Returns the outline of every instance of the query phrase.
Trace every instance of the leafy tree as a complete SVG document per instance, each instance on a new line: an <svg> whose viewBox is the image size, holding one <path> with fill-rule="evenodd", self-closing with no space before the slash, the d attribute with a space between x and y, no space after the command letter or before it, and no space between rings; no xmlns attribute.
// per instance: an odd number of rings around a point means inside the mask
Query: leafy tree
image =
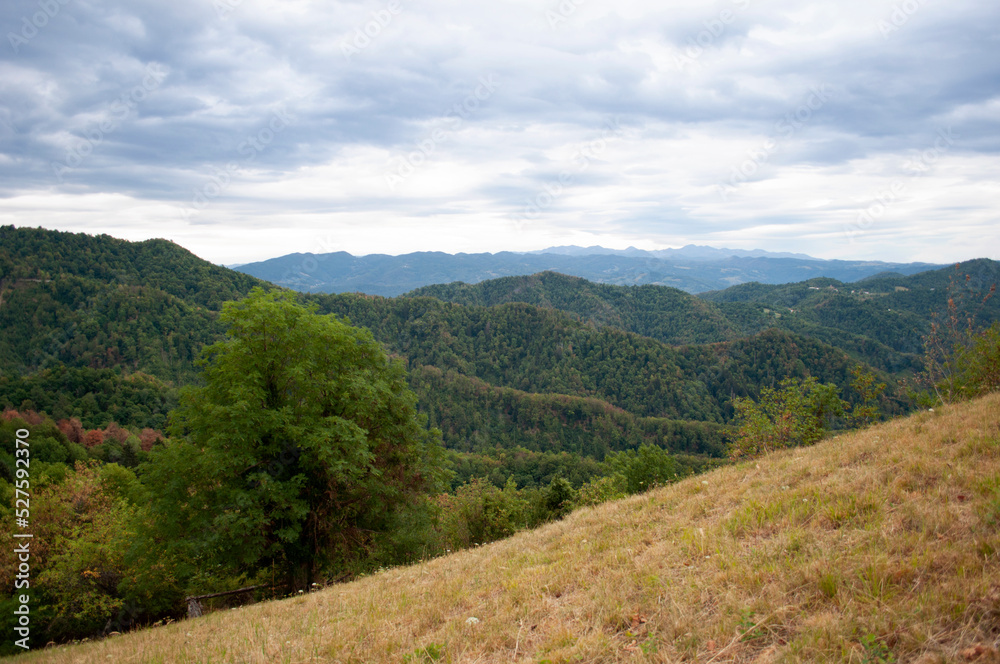
<svg viewBox="0 0 1000 664"><path fill-rule="evenodd" d="M50 598L48 609L52 619L46 628L49 638L60 640L99 633L111 617L124 607L123 581L133 573L125 564L124 555L132 543L135 507L128 499L136 477L128 470L112 463L99 468L92 461L90 466L78 464L75 472L63 483L52 488L42 497L61 506L68 521L57 534L52 554L44 570L38 575L38 585Z"/></svg>
<svg viewBox="0 0 1000 664"><path fill-rule="evenodd" d="M990 330L982 331L978 320L996 293L996 282L991 284L987 293L983 295L977 288L981 285L972 280L972 274L964 274L964 281L957 278L962 275L957 264L956 271L949 283L946 313L940 316L936 313L929 332L924 338L924 370L916 381L932 394L917 395L923 406L970 397L975 391L976 375L978 371L974 365L978 358L989 362L992 334ZM985 373L978 378L986 378Z"/></svg>
<svg viewBox="0 0 1000 664"><path fill-rule="evenodd" d="M977 332L969 332L965 343L956 344L952 357L948 361L951 371L950 375L940 381L936 386L937 392L946 400L970 399L994 391L1000 390L1000 323L995 323L988 328Z"/></svg>
<svg viewBox="0 0 1000 664"><path fill-rule="evenodd" d="M567 514L572 510L574 500L577 493L573 488L569 481L563 477L554 477L544 492L544 503L547 510L554 518L561 518Z"/></svg>
<svg viewBox="0 0 1000 664"><path fill-rule="evenodd" d="M734 403L739 428L730 446L729 455L733 459L758 456L781 448L812 444L821 438L831 418L844 414L848 404L840 399L838 387L831 384L821 385L814 376L801 381L786 379L781 382L779 389L762 387L759 402L746 398L737 398Z"/></svg>
<svg viewBox="0 0 1000 664"><path fill-rule="evenodd" d="M852 389L859 395L860 401L854 405L851 411L851 421L858 426L866 426L879 420L881 415L878 403L879 398L886 388L886 383L877 383L877 378L872 370L859 364L851 368L851 374L853 378L851 385Z"/></svg>
<svg viewBox="0 0 1000 664"><path fill-rule="evenodd" d="M228 338L205 349L202 366L205 386L184 390L173 424L174 433L188 438L166 443L144 470L145 481L152 489L158 541L179 560L178 574L193 575L195 564L214 564L235 574L277 569L291 588L306 588L322 572L359 562L390 540L393 517L439 483L439 433L422 427L400 362L390 361L370 333L296 304L291 294L267 294L256 288L244 301L225 304L221 318L228 327Z"/></svg>

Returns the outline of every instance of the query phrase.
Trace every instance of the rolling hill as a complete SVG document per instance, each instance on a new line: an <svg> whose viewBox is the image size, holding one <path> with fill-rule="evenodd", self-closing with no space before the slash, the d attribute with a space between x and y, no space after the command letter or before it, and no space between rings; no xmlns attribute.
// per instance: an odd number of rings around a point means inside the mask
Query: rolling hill
<svg viewBox="0 0 1000 664"><path fill-rule="evenodd" d="M676 289L657 286L621 287L550 273L464 285L435 286L398 299L352 294L302 296L324 312L335 313L369 329L388 350L406 360L423 412L444 431L447 447L466 451L518 445L541 453L580 448L571 438L599 432L596 456L651 440L677 451L699 450L717 455L722 446L720 429L704 439L701 423L724 424L732 417L731 399L752 394L784 377L813 375L841 386L850 399L848 369L858 358L888 372L914 369L918 323L883 312L872 303L849 301L838 316L824 318L809 312L834 309L808 284L772 288L798 289L817 304L785 316L735 289L731 302L697 298ZM125 426L163 428L179 386L197 379L195 361L201 348L224 334L216 319L221 303L268 283L203 261L166 240L132 243L114 239L5 226L0 233L0 320L6 332L0 340L0 406L42 410L57 418L79 417L87 427L105 426L111 419ZM856 321L866 306L888 331L880 342L880 325ZM890 393L882 406L889 413L900 413L906 406ZM598 403L598 408L579 408L579 403ZM672 422L666 430L652 421ZM736 287L753 294L754 285Z"/></svg>
<svg viewBox="0 0 1000 664"><path fill-rule="evenodd" d="M774 328L821 340L889 373L911 373L920 368L923 341L936 317L947 313L949 296L953 298L963 318L971 312L980 324L988 324L1000 317L1000 299L990 297L983 301L993 284L1000 282L1000 262L982 259L912 275L882 275L851 283L822 278L781 285L750 283L692 296L667 286L626 287L595 283L554 273L496 279L475 284L456 283L428 286L411 292L407 296L428 296L460 304L492 306L516 301L566 312L590 324L627 330L671 344L720 342L753 335Z"/></svg>
<svg viewBox="0 0 1000 664"><path fill-rule="evenodd" d="M428 297L381 298L368 295L303 295L323 312L335 313L369 329L389 351L406 360L421 409L444 433L447 447L464 453L491 454L498 449L517 448L541 454L570 452L602 459L605 453L652 442L677 452L720 455L726 422L731 416L730 400L788 375L813 374L846 387L850 359L837 349L783 333L766 333L717 345L690 344L679 347L616 327L614 319L602 327L560 310L517 302L492 306L452 304ZM45 412L57 419L79 418L85 428L105 427L112 421L127 427L163 429L179 387L197 380L196 360L202 347L223 337L218 315L222 302L243 296L252 288L274 286L203 261L165 240L134 243L109 238L4 226L0 240L0 324L0 406ZM710 307L678 290L656 290L667 307L686 307L688 324L698 329L688 340L709 339L714 325L726 330L723 318L701 320ZM595 285L575 279L580 299L590 298Z"/></svg>
<svg viewBox="0 0 1000 664"><path fill-rule="evenodd" d="M583 321L599 327L612 327L642 335L670 344L710 343L730 340L741 336L737 327L723 315L719 308L678 289L652 285L629 287L601 284L553 272L545 272L535 275L499 278L474 284L456 283L427 286L407 293L407 297L431 297L468 306L495 306L516 302L571 313Z"/></svg>
<svg viewBox="0 0 1000 664"><path fill-rule="evenodd" d="M22 656L19 661L60 663L236 661L297 663L321 660L347 662L751 662L997 662L1000 643L1000 432L1000 394L938 409L705 474L628 499L576 511L560 521L506 540L412 566L385 570L358 581L283 600L263 603L82 645L60 646Z"/></svg>

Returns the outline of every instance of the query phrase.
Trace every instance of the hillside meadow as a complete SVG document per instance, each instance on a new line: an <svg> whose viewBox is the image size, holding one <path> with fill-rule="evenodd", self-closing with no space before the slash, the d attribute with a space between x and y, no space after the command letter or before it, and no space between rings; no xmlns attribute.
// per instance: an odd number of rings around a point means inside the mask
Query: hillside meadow
<svg viewBox="0 0 1000 664"><path fill-rule="evenodd" d="M21 662L83 663L92 662L353 662L891 662L996 662L1000 631L1000 393L976 401L937 409L712 472L621 501L577 510L560 522L503 541L297 597L235 609L81 645L51 647L19 658Z"/></svg>

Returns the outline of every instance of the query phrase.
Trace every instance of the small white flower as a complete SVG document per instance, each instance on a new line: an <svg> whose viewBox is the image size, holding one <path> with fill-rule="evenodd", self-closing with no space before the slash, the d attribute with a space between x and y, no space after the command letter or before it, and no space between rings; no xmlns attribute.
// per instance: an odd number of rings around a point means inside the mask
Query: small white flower
<svg viewBox="0 0 1000 664"><path fill-rule="evenodd" d="M466 619L465 623L468 625L474 625L479 623L480 621L478 618L473 616Z"/></svg>

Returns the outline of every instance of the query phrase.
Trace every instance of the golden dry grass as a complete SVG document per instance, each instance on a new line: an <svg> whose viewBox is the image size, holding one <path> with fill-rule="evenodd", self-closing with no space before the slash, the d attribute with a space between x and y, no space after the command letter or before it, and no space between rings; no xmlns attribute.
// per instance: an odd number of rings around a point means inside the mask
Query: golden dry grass
<svg viewBox="0 0 1000 664"><path fill-rule="evenodd" d="M891 655L900 662L996 661L1000 626L1000 394L976 402L947 407L706 474L647 494L576 512L560 522L487 546L406 568L399 568L301 597L251 606L83 645L52 648L23 657L23 662L327 662L360 663L401 662L876 662Z"/></svg>

